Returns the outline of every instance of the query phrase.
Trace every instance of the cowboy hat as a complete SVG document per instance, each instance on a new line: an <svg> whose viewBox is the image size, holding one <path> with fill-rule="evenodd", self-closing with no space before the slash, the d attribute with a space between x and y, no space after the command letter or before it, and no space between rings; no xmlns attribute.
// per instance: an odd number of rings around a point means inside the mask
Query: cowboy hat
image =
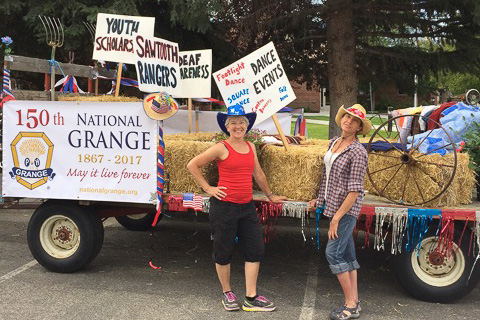
<svg viewBox="0 0 480 320"><path fill-rule="evenodd" d="M345 109L343 105L340 107L338 111L335 119L336 123L340 128L341 126L341 119L345 113L348 113L353 116L357 118L361 121L363 125L361 130L358 133L361 135L365 135L371 131L372 125L370 120L366 118L366 112L363 106L359 104L354 104L354 105L347 109Z"/></svg>
<svg viewBox="0 0 480 320"><path fill-rule="evenodd" d="M245 112L244 108L240 105L235 105L227 108L227 113L218 113L217 116L217 121L222 131L228 135L230 135L230 134L227 129L225 123L228 117L231 116L244 116L248 119L249 123L246 132L250 131L250 130L253 126L256 119L257 114L254 112L249 113L245 113Z"/></svg>
<svg viewBox="0 0 480 320"><path fill-rule="evenodd" d="M164 120L169 118L175 114L178 110L178 104L171 96L164 92L160 92L156 93L152 93L146 96L143 103L144 109L148 117L155 120Z"/></svg>

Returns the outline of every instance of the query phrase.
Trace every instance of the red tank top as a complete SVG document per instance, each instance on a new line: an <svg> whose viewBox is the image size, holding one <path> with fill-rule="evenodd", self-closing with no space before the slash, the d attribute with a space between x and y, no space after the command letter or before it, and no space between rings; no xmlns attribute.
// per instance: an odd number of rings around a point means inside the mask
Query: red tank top
<svg viewBox="0 0 480 320"><path fill-rule="evenodd" d="M249 142L247 142L249 149L248 153L244 154L236 152L226 141L222 141L230 153L225 160L217 160L219 176L218 186L226 187L225 191L227 196L221 200L237 203L246 203L252 200L253 194L252 182L254 166L254 154Z"/></svg>

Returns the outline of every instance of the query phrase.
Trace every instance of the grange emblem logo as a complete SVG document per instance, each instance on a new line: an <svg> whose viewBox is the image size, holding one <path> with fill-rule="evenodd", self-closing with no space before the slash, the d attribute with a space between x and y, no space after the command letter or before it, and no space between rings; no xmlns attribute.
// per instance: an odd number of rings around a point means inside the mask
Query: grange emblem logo
<svg viewBox="0 0 480 320"><path fill-rule="evenodd" d="M45 133L39 132L19 132L11 144L11 148L14 166L9 173L12 179L16 179L17 182L29 189L34 189L46 183L49 179L53 179L55 175L51 166L54 145L46 135Z"/></svg>

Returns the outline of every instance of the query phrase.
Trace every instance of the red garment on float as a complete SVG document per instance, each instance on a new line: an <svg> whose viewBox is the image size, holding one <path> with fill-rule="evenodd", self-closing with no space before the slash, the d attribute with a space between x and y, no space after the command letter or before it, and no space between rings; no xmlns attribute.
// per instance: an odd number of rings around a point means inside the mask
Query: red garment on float
<svg viewBox="0 0 480 320"><path fill-rule="evenodd" d="M431 130L436 128L438 127L434 121L438 122L438 124L441 117L441 113L446 109L459 102L452 101L452 102L445 103L440 106L440 107L433 111L429 118L429 120L427 126L427 130Z"/></svg>
<svg viewBox="0 0 480 320"><path fill-rule="evenodd" d="M252 182L254 166L254 153L249 143L247 142L249 148L249 152L245 154L240 153L236 151L225 141L222 141L230 153L225 160L217 160L219 176L218 186L226 187L228 189L222 190L228 195L221 200L240 204L250 202L253 198L253 189Z"/></svg>

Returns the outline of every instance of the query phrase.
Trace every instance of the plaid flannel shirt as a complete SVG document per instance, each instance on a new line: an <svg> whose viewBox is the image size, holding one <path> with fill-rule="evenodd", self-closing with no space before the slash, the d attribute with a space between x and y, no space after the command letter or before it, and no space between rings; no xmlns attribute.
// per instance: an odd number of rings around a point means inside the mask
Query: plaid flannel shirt
<svg viewBox="0 0 480 320"><path fill-rule="evenodd" d="M329 182L325 200L324 202L326 183L326 168L324 168L316 203L316 207L320 207L325 203L324 215L330 217L334 216L350 192L359 192L357 199L347 214L358 217L364 197L364 177L368 163L368 155L366 150L358 140L355 140L339 154L333 163L330 171ZM329 149L337 137L336 137L329 142Z"/></svg>

